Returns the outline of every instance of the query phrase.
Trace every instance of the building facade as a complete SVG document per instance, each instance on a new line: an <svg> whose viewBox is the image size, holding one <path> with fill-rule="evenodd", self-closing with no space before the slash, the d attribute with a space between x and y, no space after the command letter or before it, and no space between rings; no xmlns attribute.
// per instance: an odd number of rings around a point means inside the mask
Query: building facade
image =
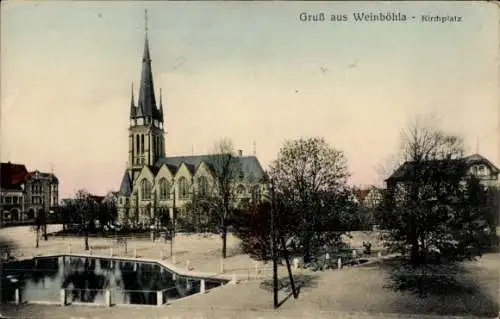
<svg viewBox="0 0 500 319"><path fill-rule="evenodd" d="M1 179L0 201L2 214L2 222L11 222L28 221L32 220L37 216L39 212L43 211L50 215L56 211L58 206L58 192L59 182L56 176L51 173L45 173L38 171L28 172L24 164L14 164L10 163L1 163L0 171Z"/></svg>
<svg viewBox="0 0 500 319"><path fill-rule="evenodd" d="M161 91L157 102L154 88L147 26L142 62L142 67L139 91L137 102L135 100L133 87L132 87L129 117L128 143L129 147L128 158L128 164L122 179L117 201L118 222L124 225L150 225L155 216L166 216L173 218L175 210L183 208L195 194L199 194L215 188L216 177L210 161L217 155L175 156L166 156L163 108ZM236 197L258 197L265 187L262 183L264 172L256 156L244 156L241 152L235 156L240 164L241 169L235 189Z"/></svg>
<svg viewBox="0 0 500 319"><path fill-rule="evenodd" d="M499 178L500 170L495 165L482 155L478 154L473 154L462 158L445 162L451 167L447 169L439 166L441 162L446 163L441 160L424 161L418 164L421 167L417 170L415 162L405 162L386 180L388 193L395 203L403 201L405 194L409 194L409 186L408 182L412 181L413 176L416 172L429 174L433 174L434 171L439 172L439 179L454 178L461 175L461 183L465 183L468 176L473 176L477 178L481 184L491 189L495 192L499 198L500 194L500 183ZM463 175L457 174L456 170L463 170ZM443 176L447 171L449 175ZM454 165L454 169L449 169ZM428 179L432 175L427 175Z"/></svg>

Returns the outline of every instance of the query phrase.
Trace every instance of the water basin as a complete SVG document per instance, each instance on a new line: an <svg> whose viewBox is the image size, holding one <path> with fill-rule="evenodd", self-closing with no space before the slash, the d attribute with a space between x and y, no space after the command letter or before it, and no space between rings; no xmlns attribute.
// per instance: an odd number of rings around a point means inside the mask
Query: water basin
<svg viewBox="0 0 500 319"><path fill-rule="evenodd" d="M9 302L18 299L23 302L34 302L61 303L61 289L65 291L67 304L75 303L106 304L106 298L111 298L111 304L119 305L123 304L156 305L161 297L160 305L166 301L178 299L198 293L203 289L208 290L226 284L226 280L211 278L199 278L182 276L158 263L141 261L94 257L70 256L58 256L54 257L38 257L34 259L4 263L2 274L2 302ZM16 288L18 292L16 297Z"/></svg>

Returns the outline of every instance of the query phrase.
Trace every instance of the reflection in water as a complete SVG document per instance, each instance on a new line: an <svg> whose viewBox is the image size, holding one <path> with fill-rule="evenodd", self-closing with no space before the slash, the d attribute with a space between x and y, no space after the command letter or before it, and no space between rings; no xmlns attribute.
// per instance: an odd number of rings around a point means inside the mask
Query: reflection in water
<svg viewBox="0 0 500 319"><path fill-rule="evenodd" d="M200 279L175 276L167 269L155 263L138 262L123 260L82 257L58 256L60 257L45 257L22 261L6 263L3 270L1 286L2 290L2 302L14 300L14 290L20 286L23 301L44 301L59 302L61 288L66 289L68 302L105 303L105 290L110 289L113 304L146 304L155 305L157 301L157 291L163 291L163 300L177 299L200 292ZM207 280L205 285L207 290L220 285L224 281L212 280ZM19 279L17 283L13 282L12 278Z"/></svg>

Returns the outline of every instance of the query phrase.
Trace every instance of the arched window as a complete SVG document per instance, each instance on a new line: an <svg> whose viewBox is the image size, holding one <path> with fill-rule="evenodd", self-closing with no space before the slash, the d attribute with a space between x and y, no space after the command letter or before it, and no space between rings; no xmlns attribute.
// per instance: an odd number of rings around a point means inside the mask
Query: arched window
<svg viewBox="0 0 500 319"><path fill-rule="evenodd" d="M200 176L198 179L198 191L200 195L204 196L208 194L208 189L209 187L207 179L205 176Z"/></svg>
<svg viewBox="0 0 500 319"><path fill-rule="evenodd" d="M135 154L139 154L140 152L139 153L140 147L140 138L138 134L136 136L136 143L135 150ZM136 163L139 164L139 163L140 162Z"/></svg>
<svg viewBox="0 0 500 319"><path fill-rule="evenodd" d="M185 177L181 177L178 182L179 196L179 198L187 198L188 196L188 183L186 178Z"/></svg>
<svg viewBox="0 0 500 319"><path fill-rule="evenodd" d="M144 148L145 150L144 143L144 134L141 134L141 154L144 154Z"/></svg>
<svg viewBox="0 0 500 319"><path fill-rule="evenodd" d="M165 200L169 199L170 195L170 186L168 182L165 178L162 178L160 181L159 185L160 187L160 200Z"/></svg>
<svg viewBox="0 0 500 319"><path fill-rule="evenodd" d="M243 196L245 194L246 190L244 186L240 184L240 185L237 186L236 191L237 195L239 196Z"/></svg>
<svg viewBox="0 0 500 319"><path fill-rule="evenodd" d="M151 184L147 179L143 179L141 182L141 188L142 200L150 200L151 198Z"/></svg>
<svg viewBox="0 0 500 319"><path fill-rule="evenodd" d="M255 202L257 202L261 200L261 194L259 185L257 185L252 188L252 200Z"/></svg>

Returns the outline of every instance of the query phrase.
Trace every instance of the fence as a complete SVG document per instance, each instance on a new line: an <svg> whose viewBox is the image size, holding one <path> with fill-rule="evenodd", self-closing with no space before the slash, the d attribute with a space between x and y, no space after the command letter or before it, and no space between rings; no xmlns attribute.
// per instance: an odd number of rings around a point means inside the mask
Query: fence
<svg viewBox="0 0 500 319"><path fill-rule="evenodd" d="M62 306L79 304L92 305L104 305L108 306L119 305L151 305L160 306L172 301L200 293L203 294L209 290L221 285L220 282L204 279L199 280L186 278L186 290L182 291L176 286L158 290L133 290L117 288L95 289L87 289L67 288L55 289L48 287L24 287L18 284L10 287L4 287L3 302L19 304L25 303L40 304L58 304Z"/></svg>

